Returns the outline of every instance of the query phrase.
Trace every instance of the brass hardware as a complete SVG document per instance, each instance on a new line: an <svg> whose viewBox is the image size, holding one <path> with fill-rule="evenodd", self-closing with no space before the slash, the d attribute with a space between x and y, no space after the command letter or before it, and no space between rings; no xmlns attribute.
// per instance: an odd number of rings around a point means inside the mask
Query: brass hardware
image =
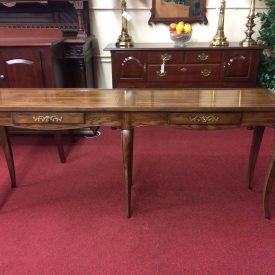
<svg viewBox="0 0 275 275"><path fill-rule="evenodd" d="M184 67L180 69L180 71L185 72L187 71L187 68L184 68Z"/></svg>
<svg viewBox="0 0 275 275"><path fill-rule="evenodd" d="M162 62L168 61L172 60L172 56L166 53L164 54L162 54L160 58L161 58Z"/></svg>
<svg viewBox="0 0 275 275"><path fill-rule="evenodd" d="M167 71L162 72L160 71L156 71L156 74L161 77L163 77L167 75Z"/></svg>
<svg viewBox="0 0 275 275"><path fill-rule="evenodd" d="M125 17L124 18L123 13L126 13L127 11L127 5L125 0L122 0L121 5L122 13L122 28L121 33L118 38L118 42L117 40L116 45L118 47L124 48L131 47L133 46L133 43L131 37L128 33L127 21Z"/></svg>
<svg viewBox="0 0 275 275"><path fill-rule="evenodd" d="M203 124L214 123L220 120L220 117L216 115L211 115L213 114L209 115L199 114L192 117L189 117L189 121L193 122L194 123L201 123Z"/></svg>
<svg viewBox="0 0 275 275"><path fill-rule="evenodd" d="M4 80L5 79L5 75L1 74L0 76L0 80Z"/></svg>
<svg viewBox="0 0 275 275"><path fill-rule="evenodd" d="M247 47L252 46L257 44L257 42L253 39L252 38L253 32L254 34L253 28L256 24L254 23L255 13L255 0L252 0L251 3L249 14L248 17L247 15L248 20L246 25L247 29L245 32L246 36L246 38L241 41L240 40L240 45L244 47Z"/></svg>
<svg viewBox="0 0 275 275"><path fill-rule="evenodd" d="M229 44L226 37L225 38L224 29L224 24L225 6L225 0L222 0L221 3L220 11L219 15L218 28L215 36L211 42L210 41L210 46L228 46Z"/></svg>
<svg viewBox="0 0 275 275"><path fill-rule="evenodd" d="M198 55L197 58L198 60L205 61L207 60L209 56L207 54L203 53L202 53Z"/></svg>
<svg viewBox="0 0 275 275"><path fill-rule="evenodd" d="M41 115L37 116L33 116L33 120L36 122L45 123L55 123L62 122L63 117L59 117L54 115Z"/></svg>
<svg viewBox="0 0 275 275"><path fill-rule="evenodd" d="M208 69L204 68L206 69L202 69L201 71L201 75L205 77L207 77L211 75L212 71Z"/></svg>
<svg viewBox="0 0 275 275"><path fill-rule="evenodd" d="M144 62L143 69L145 73L147 69L147 67L146 62L145 64Z"/></svg>

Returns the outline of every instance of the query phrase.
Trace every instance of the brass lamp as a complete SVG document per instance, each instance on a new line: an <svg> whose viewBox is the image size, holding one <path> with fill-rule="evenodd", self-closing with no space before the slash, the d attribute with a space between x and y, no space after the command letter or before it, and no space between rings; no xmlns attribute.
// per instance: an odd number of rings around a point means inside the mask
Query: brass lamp
<svg viewBox="0 0 275 275"><path fill-rule="evenodd" d="M226 37L225 38L224 29L224 24L225 6L225 0L222 0L221 3L220 11L219 15L218 28L215 36L211 42L210 41L210 46L228 46L229 44Z"/></svg>
<svg viewBox="0 0 275 275"><path fill-rule="evenodd" d="M132 47L133 45L133 43L131 37L128 33L127 20L124 15L127 13L127 5L125 0L122 0L121 4L122 14L122 28L121 33L118 38L118 40L116 43L116 47L126 48L128 47Z"/></svg>
<svg viewBox="0 0 275 275"><path fill-rule="evenodd" d="M254 23L255 13L255 0L253 0L251 1L250 10L248 16L247 15L248 20L246 25L247 29L245 32L246 36L246 38L241 41L240 40L240 45L244 47L247 47L252 46L257 44L257 42L253 39L252 38L253 32L254 34L253 28L256 24Z"/></svg>

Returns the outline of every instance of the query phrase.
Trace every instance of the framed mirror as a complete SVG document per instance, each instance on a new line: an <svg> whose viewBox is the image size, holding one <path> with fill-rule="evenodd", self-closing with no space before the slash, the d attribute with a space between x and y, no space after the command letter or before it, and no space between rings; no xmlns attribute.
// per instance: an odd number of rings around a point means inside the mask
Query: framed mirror
<svg viewBox="0 0 275 275"><path fill-rule="evenodd" d="M182 21L189 23L195 23L195 22L207 24L208 22L206 16L206 0L152 0L151 16L149 20L148 24L157 23L163 23L168 25L173 22L177 22Z"/></svg>

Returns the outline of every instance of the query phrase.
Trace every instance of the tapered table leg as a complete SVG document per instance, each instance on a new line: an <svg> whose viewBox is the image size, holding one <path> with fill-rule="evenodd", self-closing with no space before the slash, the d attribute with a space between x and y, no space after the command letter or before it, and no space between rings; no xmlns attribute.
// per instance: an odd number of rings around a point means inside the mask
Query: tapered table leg
<svg viewBox="0 0 275 275"><path fill-rule="evenodd" d="M122 144L123 154L124 174L125 185L126 201L126 217L129 218L131 217L131 196L132 178L132 174L133 154L133 138L134 130L132 129L123 129L121 133L122 135Z"/></svg>
<svg viewBox="0 0 275 275"><path fill-rule="evenodd" d="M0 139L1 145L3 149L8 167L11 181L11 185L12 187L16 187L16 182L15 169L13 157L12 149L9 137L8 130L7 132L7 127L1 126L0 127Z"/></svg>
<svg viewBox="0 0 275 275"><path fill-rule="evenodd" d="M248 188L252 190L253 186L253 179L255 167L257 159L261 144L262 138L264 133L265 127L261 126L256 126L258 127L255 127L253 134L252 144L251 144L249 160L248 175Z"/></svg>
<svg viewBox="0 0 275 275"><path fill-rule="evenodd" d="M271 215L269 207L269 200L273 182L274 182L275 178L275 141L274 139L273 151L271 160L269 166L265 181L263 193L263 200L264 214L267 219L269 219Z"/></svg>
<svg viewBox="0 0 275 275"><path fill-rule="evenodd" d="M60 132L56 132L55 135L55 139L58 151L59 157L61 163L65 163L66 162L66 158L63 145L62 138L62 134Z"/></svg>

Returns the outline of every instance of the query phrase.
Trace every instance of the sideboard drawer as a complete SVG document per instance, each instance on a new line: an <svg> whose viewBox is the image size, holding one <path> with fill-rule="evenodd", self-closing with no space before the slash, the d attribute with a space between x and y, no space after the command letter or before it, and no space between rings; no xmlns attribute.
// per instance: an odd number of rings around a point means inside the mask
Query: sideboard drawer
<svg viewBox="0 0 275 275"><path fill-rule="evenodd" d="M220 64L221 62L222 52L220 51L190 51L185 54L184 63L189 64Z"/></svg>
<svg viewBox="0 0 275 275"><path fill-rule="evenodd" d="M16 112L12 114L12 117L13 123L20 124L73 124L80 124L84 123L84 114L75 112L74 113L58 112L33 112L25 113Z"/></svg>
<svg viewBox="0 0 275 275"><path fill-rule="evenodd" d="M162 74L160 71L160 65L150 65L148 69L148 80L155 82L208 82L219 81L220 77L220 65L207 64L203 65L196 64L192 65L178 65L168 64L164 67L164 71Z"/></svg>
<svg viewBox="0 0 275 275"><path fill-rule="evenodd" d="M180 52L164 51L162 52L149 52L148 55L148 63L151 64L162 64L165 59L165 64L176 64L183 63L184 53Z"/></svg>
<svg viewBox="0 0 275 275"><path fill-rule="evenodd" d="M168 124L185 125L226 125L239 124L241 121L241 113L216 113L207 112L203 113L170 113L168 116Z"/></svg>

